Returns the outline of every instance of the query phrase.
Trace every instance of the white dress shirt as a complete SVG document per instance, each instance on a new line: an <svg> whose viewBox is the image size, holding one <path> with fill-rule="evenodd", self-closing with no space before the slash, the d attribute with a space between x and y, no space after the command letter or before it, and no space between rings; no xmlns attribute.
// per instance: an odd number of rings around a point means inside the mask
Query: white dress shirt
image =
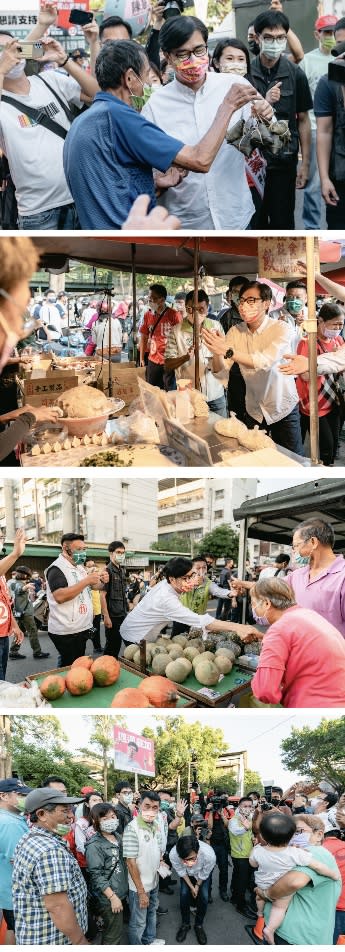
<svg viewBox="0 0 345 952"><path fill-rule="evenodd" d="M174 620L183 623L187 626L196 626L202 628L212 623L215 619L209 614L199 615L182 605L176 592L167 580L163 580L147 592L142 600L126 617L120 628L121 635L124 640L133 643L138 643L144 639L150 642L156 641L163 624Z"/></svg>
<svg viewBox="0 0 345 952"><path fill-rule="evenodd" d="M246 229L255 211L246 176L244 156L236 148L224 141L209 171L205 174L192 172L176 187L167 189L158 201L168 209L169 213L179 216L183 228L208 229ZM203 86L196 92L176 79L155 91L142 111L142 115L168 133L192 146L197 144L208 131L225 96L233 84L243 83L248 85L244 77L208 72ZM249 118L252 106L247 104L231 116L229 128L242 118Z"/></svg>
<svg viewBox="0 0 345 952"><path fill-rule="evenodd" d="M265 420L268 425L284 419L294 408L298 404L299 400L294 378L283 374L278 370L284 354L291 352L291 330L284 322L273 321L267 315L260 327L255 331L250 331L244 322L232 327L228 332L225 339L228 346L236 352L250 354L253 358L255 368L249 368L241 364L240 369L246 384L246 408L249 415L259 423ZM230 369L234 360L224 361Z"/></svg>
<svg viewBox="0 0 345 952"><path fill-rule="evenodd" d="M199 849L196 861L193 866L185 866L181 860L177 852L175 845L170 852L169 858L173 868L179 877L183 878L187 875L202 881L207 880L216 863L216 856L213 847L199 840Z"/></svg>
<svg viewBox="0 0 345 952"><path fill-rule="evenodd" d="M224 386L217 378L212 371L213 356L200 337L199 346L199 361L200 389L207 402L213 401L224 397ZM182 323L171 328L165 349L165 359L181 357L187 353L193 345L193 326L187 318ZM192 380L194 387L195 373L195 360L193 355L188 361L175 370L176 378L187 378ZM224 336L223 328L218 322L207 319L201 325Z"/></svg>

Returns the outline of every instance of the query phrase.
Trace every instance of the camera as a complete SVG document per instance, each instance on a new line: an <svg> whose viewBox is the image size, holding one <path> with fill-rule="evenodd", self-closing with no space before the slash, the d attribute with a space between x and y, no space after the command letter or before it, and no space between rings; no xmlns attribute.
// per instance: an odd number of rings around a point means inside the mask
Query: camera
<svg viewBox="0 0 345 952"><path fill-rule="evenodd" d="M266 802L261 802L261 810L264 812L268 811L273 809L272 804L265 801Z"/></svg>
<svg viewBox="0 0 345 952"><path fill-rule="evenodd" d="M184 0L164 0L164 10L163 15L164 21L174 17L178 16L182 14L184 10Z"/></svg>
<svg viewBox="0 0 345 952"><path fill-rule="evenodd" d="M210 802L212 806L214 812L218 812L222 810L227 804L227 799L228 801L227 795L218 795L220 796L215 795L210 798Z"/></svg>
<svg viewBox="0 0 345 952"><path fill-rule="evenodd" d="M342 60L337 60L333 63L329 63L328 68L328 80L336 82L345 86L345 59L340 59ZM333 49L331 55L337 57L345 54L345 42L341 42L336 45Z"/></svg>
<svg viewBox="0 0 345 952"><path fill-rule="evenodd" d="M191 821L194 830L199 832L199 839L204 842L207 838L208 830L209 830L207 821L201 816L199 818L198 814L197 816L192 816Z"/></svg>

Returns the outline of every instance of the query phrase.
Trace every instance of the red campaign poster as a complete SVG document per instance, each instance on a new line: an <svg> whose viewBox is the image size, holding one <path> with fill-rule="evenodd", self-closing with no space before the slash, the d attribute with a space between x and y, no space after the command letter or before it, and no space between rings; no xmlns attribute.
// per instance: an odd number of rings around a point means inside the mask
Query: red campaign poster
<svg viewBox="0 0 345 952"><path fill-rule="evenodd" d="M75 0L62 0L58 4L58 17L56 22L56 26L62 29L69 29L73 25L69 23L70 10L77 9L88 12L89 10L89 0L79 0L76 3Z"/></svg>
<svg viewBox="0 0 345 952"><path fill-rule="evenodd" d="M153 777L155 776L155 754L154 741L114 725L114 765L116 769L123 771L137 773Z"/></svg>

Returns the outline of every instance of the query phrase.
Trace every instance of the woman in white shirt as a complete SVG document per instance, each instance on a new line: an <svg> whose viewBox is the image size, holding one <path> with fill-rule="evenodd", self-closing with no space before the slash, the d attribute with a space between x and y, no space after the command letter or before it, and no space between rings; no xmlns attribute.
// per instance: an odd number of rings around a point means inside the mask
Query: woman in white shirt
<svg viewBox="0 0 345 952"><path fill-rule="evenodd" d="M142 639L150 642L156 641L163 625L170 621L176 621L185 623L186 627L194 625L199 628L204 628L209 631L238 631L241 635L249 631L253 631L252 626L248 626L217 620L210 614L198 614L183 605L180 600L181 595L197 586L200 581L199 574L195 571L192 561L184 557L177 557L169 560L164 569L164 579L147 592L141 602L127 615L120 628L120 633L125 644L139 643Z"/></svg>
<svg viewBox="0 0 345 952"><path fill-rule="evenodd" d="M121 355L123 335L122 326L119 319L111 316L102 308L97 321L93 324L91 334L92 341L96 346L96 353L103 358L108 358L109 354L109 346L111 355L111 362L121 362ZM109 318L110 320L110 343L109 340Z"/></svg>

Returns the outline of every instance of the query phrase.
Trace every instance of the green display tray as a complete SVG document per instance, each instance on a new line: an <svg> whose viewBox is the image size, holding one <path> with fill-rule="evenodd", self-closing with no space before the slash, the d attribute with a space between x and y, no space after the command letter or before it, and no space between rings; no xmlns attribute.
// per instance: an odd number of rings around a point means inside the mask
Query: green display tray
<svg viewBox="0 0 345 952"><path fill-rule="evenodd" d="M235 665L234 666L229 674L223 676L222 680L215 685L211 687L211 690L217 692L221 697L226 694L232 693L252 680L254 672L250 671L246 672ZM194 674L191 673L183 683L178 686L182 689L186 688L194 692L198 693L203 686L200 683L196 678Z"/></svg>
<svg viewBox="0 0 345 952"><path fill-rule="evenodd" d="M78 708L82 709L89 708L110 708L114 697L120 690L131 687L138 687L143 677L125 668L121 667L121 673L117 682L109 687L99 687L95 686L88 694L80 696L75 696L66 691L59 699L50 702L52 707L62 709ZM30 678L30 680L34 680L40 685L47 676L52 673L65 677L68 672L69 669L57 669L53 671L49 671ZM179 697L177 703L177 707L188 706L190 702L188 698Z"/></svg>

